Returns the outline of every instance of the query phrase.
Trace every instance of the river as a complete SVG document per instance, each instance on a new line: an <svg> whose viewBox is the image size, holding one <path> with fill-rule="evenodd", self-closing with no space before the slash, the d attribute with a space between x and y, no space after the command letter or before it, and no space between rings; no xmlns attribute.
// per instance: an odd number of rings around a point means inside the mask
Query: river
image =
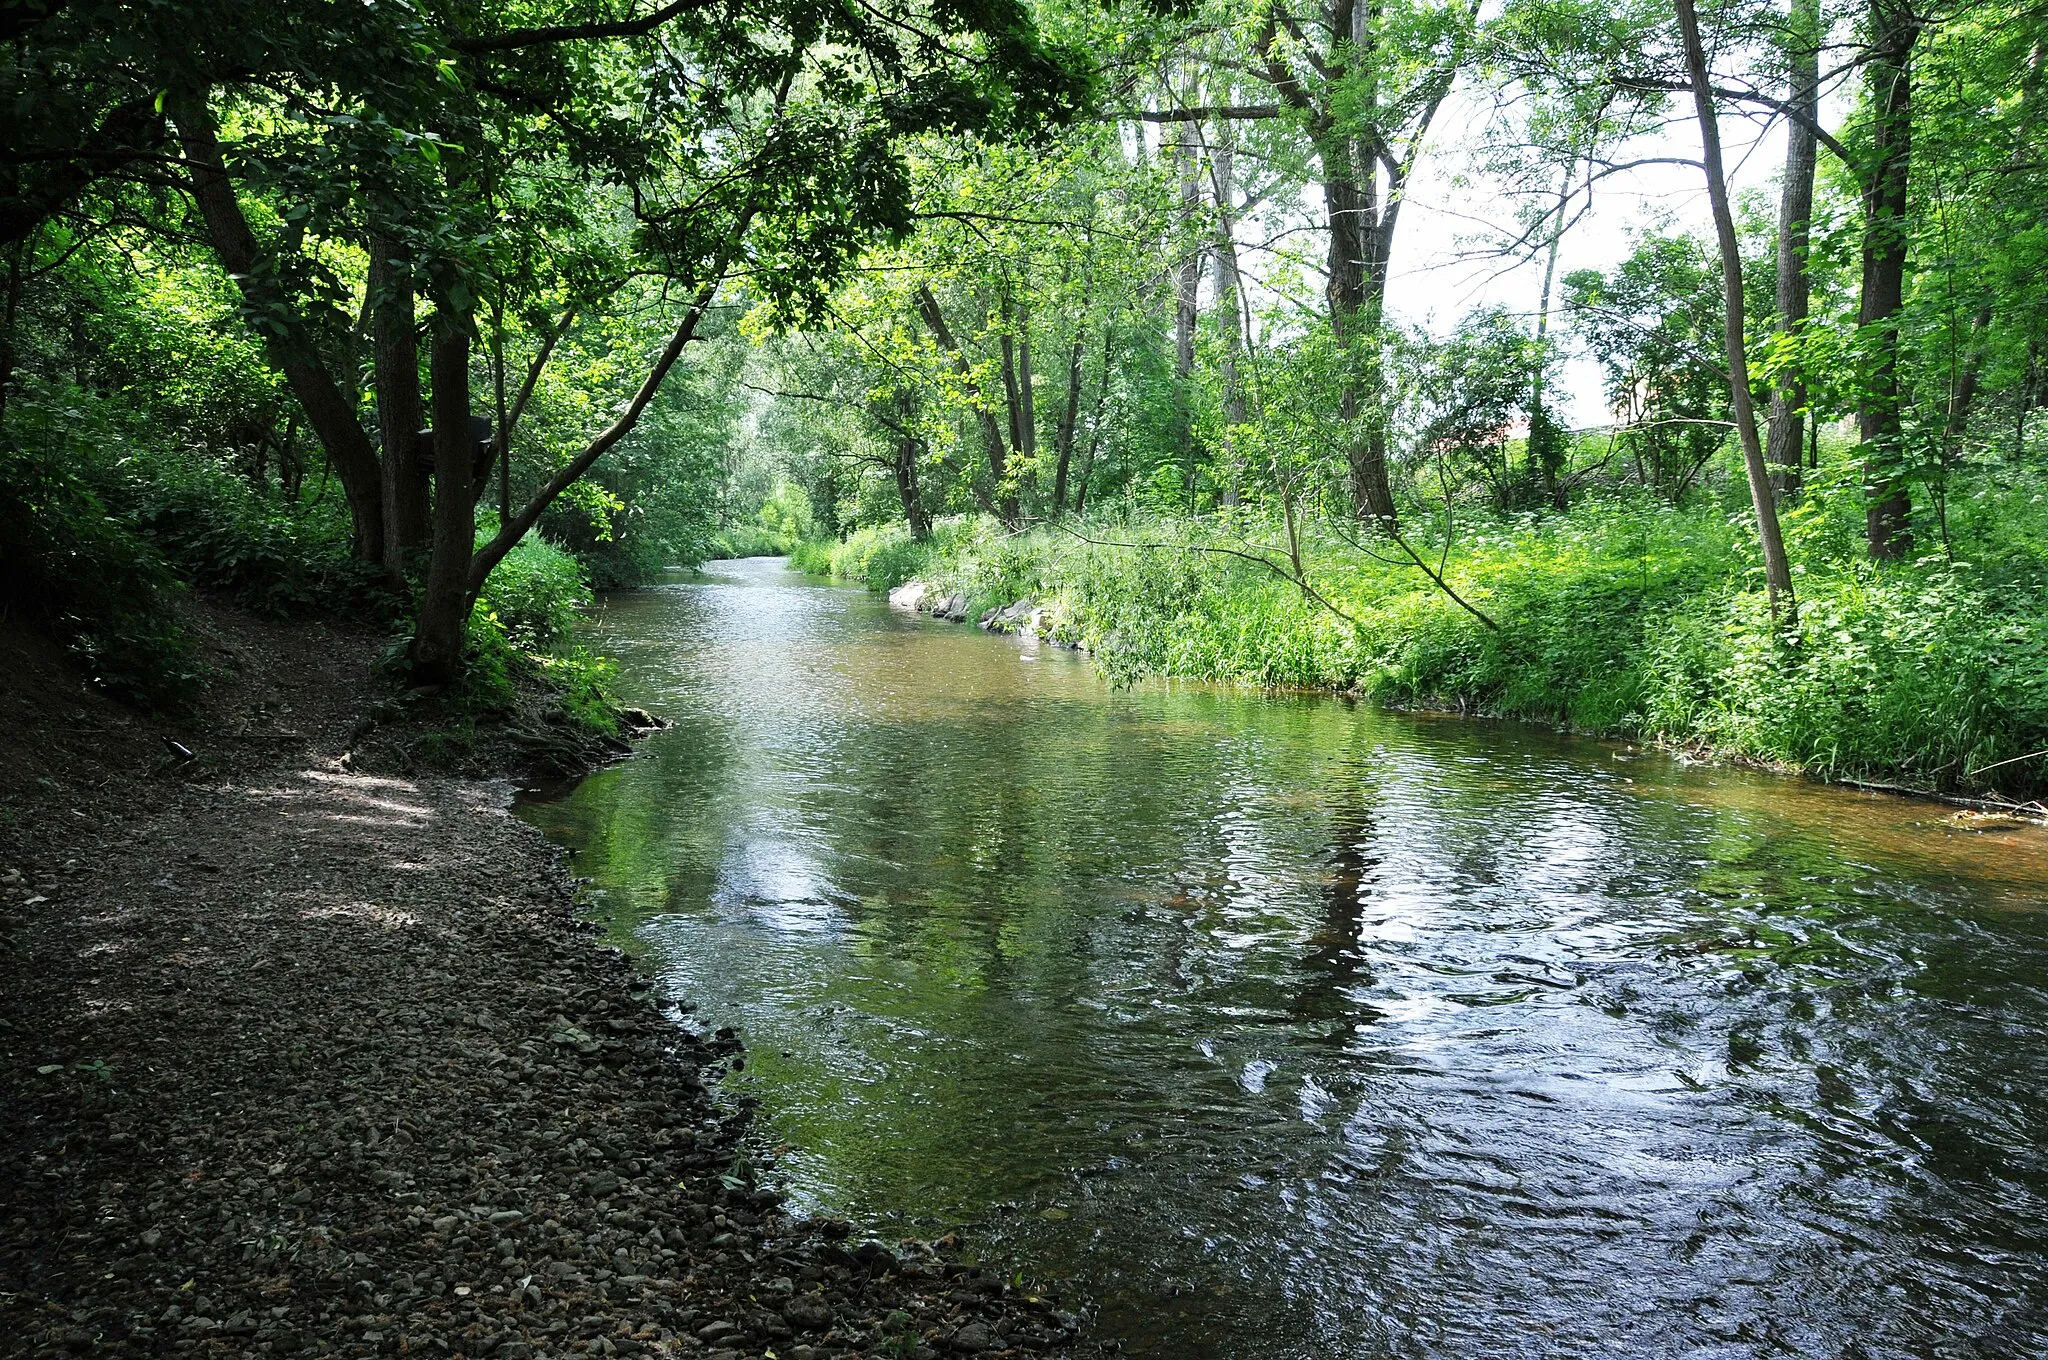
<svg viewBox="0 0 2048 1360"><path fill-rule="evenodd" d="M980 1254L1094 1300L1101 1332L1156 1360L1468 1356L2042 1356L2048 1337L2048 835L1960 830L1941 806L1729 769L1505 723L1387 714L1341 700L1153 684L1117 692L1072 653L919 618L757 558L607 600L592 641L621 660L621 694L676 721L637 756L519 812L577 853L594 911L704 1023L741 1028L760 1133L799 1209L845 1216L885 1239L960 1229Z"/></svg>

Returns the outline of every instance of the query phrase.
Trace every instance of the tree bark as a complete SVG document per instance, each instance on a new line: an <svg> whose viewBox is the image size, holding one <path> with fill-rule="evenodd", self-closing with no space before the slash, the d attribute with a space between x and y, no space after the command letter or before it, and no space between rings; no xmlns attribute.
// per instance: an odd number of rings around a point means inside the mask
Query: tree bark
<svg viewBox="0 0 2048 1360"><path fill-rule="evenodd" d="M1236 432L1248 422L1240 364L1246 341L1242 282L1235 242L1234 127L1227 121L1217 129L1216 141L1210 152L1211 185L1216 213L1216 228L1211 250L1216 262L1217 278L1214 307L1219 324L1222 344L1219 365L1223 427L1224 477L1219 499L1226 506L1239 503L1243 468L1236 449Z"/></svg>
<svg viewBox="0 0 2048 1360"><path fill-rule="evenodd" d="M1090 440L1079 471L1078 486L1075 503L1075 514L1084 514L1094 465L1103 439L1103 414L1110 382L1110 366L1115 328L1113 315L1104 327L1103 361L1102 372L1091 417Z"/></svg>
<svg viewBox="0 0 2048 1360"><path fill-rule="evenodd" d="M1014 315L1012 300L1006 291L1002 300L1001 313L1002 328L999 334L1000 376L1004 387L1006 403L1005 412L1010 448L1021 454L1024 444L1016 349L1016 337L1013 331Z"/></svg>
<svg viewBox="0 0 2048 1360"><path fill-rule="evenodd" d="M902 389L897 394L898 419L893 430L897 437L894 448L893 469L904 515L913 539L921 543L930 536L931 518L923 503L918 475L918 456L922 444L915 434L916 397L910 389Z"/></svg>
<svg viewBox="0 0 2048 1360"><path fill-rule="evenodd" d="M413 680L423 686L446 686L461 678L466 627L473 603L469 583L475 536L473 459L474 451L470 425L470 316L449 316L445 312L435 320L430 354L434 441L434 501L431 556L425 588L420 594L411 654Z"/></svg>
<svg viewBox="0 0 2048 1360"><path fill-rule="evenodd" d="M1811 125L1818 122L1818 54L1821 23L1818 0L1791 0L1784 51L1789 73L1787 104L1801 116L1788 119L1786 160L1783 175L1776 252L1776 334L1781 337L1797 336L1809 316L1811 284L1809 250L1818 143ZM1780 495L1796 499L1802 488L1802 449L1805 389L1796 369L1774 382L1769 406L1766 457Z"/></svg>
<svg viewBox="0 0 2048 1360"><path fill-rule="evenodd" d="M382 452L383 562L388 576L402 584L408 556L428 544L430 489L427 476L416 455L415 435L425 424L418 368L419 360L413 279L395 263L393 242L374 234L369 240L369 285L372 311L373 369Z"/></svg>
<svg viewBox="0 0 2048 1360"><path fill-rule="evenodd" d="M1353 427L1369 406L1378 404L1380 368L1376 355L1384 283L1373 289L1371 225L1377 218L1377 185L1370 170L1360 178L1352 168L1354 152L1350 140L1338 139L1324 146L1321 156L1330 235L1327 295L1333 334L1346 353L1346 370L1339 398L1339 419ZM1386 467L1386 445L1377 412L1373 412L1366 430L1353 434L1346 448L1348 479L1359 518L1391 531L1397 528L1396 510Z"/></svg>
<svg viewBox="0 0 2048 1360"><path fill-rule="evenodd" d="M1197 464L1200 454L1194 432L1194 380L1200 287L1208 250L1193 243L1206 234L1200 231L1201 201L1197 123L1184 123L1174 151L1180 173L1179 197L1181 256L1175 270L1175 347L1173 409L1175 447L1186 462L1186 486L1191 497L1197 482Z"/></svg>
<svg viewBox="0 0 2048 1360"><path fill-rule="evenodd" d="M1952 390L1944 425L1944 462L1951 462L1958 455L1971 410L1979 392L1983 367L1988 356L1990 328L1993 316L1993 305L1988 301L1980 305L1972 320L1970 340L1963 367Z"/></svg>
<svg viewBox="0 0 2048 1360"><path fill-rule="evenodd" d="M1560 477L1565 454L1565 433L1550 414L1547 403L1548 334L1555 278L1569 198L1570 184L1576 168L1576 157L1565 171L1547 245L1535 334L1537 363L1531 382L1529 410L1528 460L1543 489L1546 500L1558 511L1567 509L1565 489Z"/></svg>
<svg viewBox="0 0 2048 1360"><path fill-rule="evenodd" d="M381 465L347 395L319 358L296 309L279 284L274 262L265 258L245 218L223 161L211 115L201 94L173 90L165 98L190 170L192 194L218 260L239 287L251 314L269 319L258 328L271 361L277 365L324 449L351 511L354 556L380 565L384 558Z"/></svg>
<svg viewBox="0 0 2048 1360"><path fill-rule="evenodd" d="M17 322L27 269L33 265L39 233L31 231L25 238L12 242L9 247L4 320L0 320L0 417L4 415L16 363L17 347Z"/></svg>
<svg viewBox="0 0 2048 1360"><path fill-rule="evenodd" d="M1911 55L1919 31L1909 0L1872 0L1869 11L1873 54L1868 68L1872 111L1872 163L1866 181L1859 327L1869 348L1858 417L1864 460L1867 548L1873 560L1888 561L1907 558L1913 550L1899 374L1899 317L1903 304L1909 242L1908 187L1911 152Z"/></svg>
<svg viewBox="0 0 2048 1360"><path fill-rule="evenodd" d="M1676 0L1703 149L1703 162L1719 247L1725 310L1724 345L1734 412L1763 552L1768 597L1775 617L1782 602L1788 612L1797 608L1749 387L1744 332L1744 300L1739 243L1729 200L1717 121L1699 28L1693 0Z"/></svg>
<svg viewBox="0 0 2048 1360"><path fill-rule="evenodd" d="M1054 498L1054 514L1056 518L1066 512L1071 461L1084 379L1084 346L1092 298L1093 272L1086 279L1081 306L1069 348L1065 400L1055 432L1056 464Z"/></svg>
<svg viewBox="0 0 2048 1360"><path fill-rule="evenodd" d="M1014 445L1018 457L1025 462L1028 475L1036 478L1035 461L1037 446L1037 424L1031 340L1031 314L1028 301L1020 301L1017 307L1018 393L1018 436Z"/></svg>

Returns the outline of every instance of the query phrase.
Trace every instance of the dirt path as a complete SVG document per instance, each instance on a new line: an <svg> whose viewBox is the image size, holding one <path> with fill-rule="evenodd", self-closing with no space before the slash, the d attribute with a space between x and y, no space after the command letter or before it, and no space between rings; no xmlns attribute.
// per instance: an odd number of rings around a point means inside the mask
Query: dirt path
<svg viewBox="0 0 2048 1360"><path fill-rule="evenodd" d="M739 1122L706 1091L739 1053L731 1037L693 1035L575 915L557 853L507 813L502 783L361 775L332 757L346 714L182 783L90 774L77 760L41 780L46 805L12 826L0 998L0 1354L686 1355L726 1357L921 1356L1071 1350L1076 1319L926 1248L845 1242L845 1225L792 1223L736 1150ZM250 667L238 704L283 679ZM148 742L111 743L133 765Z"/></svg>

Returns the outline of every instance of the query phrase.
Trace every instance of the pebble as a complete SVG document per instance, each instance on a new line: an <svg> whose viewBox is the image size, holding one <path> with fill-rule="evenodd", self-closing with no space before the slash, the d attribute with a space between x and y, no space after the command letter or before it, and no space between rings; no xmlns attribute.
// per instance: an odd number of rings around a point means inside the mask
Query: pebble
<svg viewBox="0 0 2048 1360"><path fill-rule="evenodd" d="M75 855L94 910L35 918L9 936L22 964L0 1002L16 1063L40 1074L0 1108L0 1355L490 1354L502 1360L601 1354L689 1354L705 1360L835 1360L889 1354L1096 1355L1074 1319L926 1245L847 1242L850 1224L798 1219L754 1180L764 1170L740 1109L719 1103L717 1080L742 1057L737 1034L678 1028L624 957L594 944L556 850L504 811L504 786L447 778L399 778L292 765L257 771L227 787L184 786ZM151 884L202 862L169 897Z"/></svg>

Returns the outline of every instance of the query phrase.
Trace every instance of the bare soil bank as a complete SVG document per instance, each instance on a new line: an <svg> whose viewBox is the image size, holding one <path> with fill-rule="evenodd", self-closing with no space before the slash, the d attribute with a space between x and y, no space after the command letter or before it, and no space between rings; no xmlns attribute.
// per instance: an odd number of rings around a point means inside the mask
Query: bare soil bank
<svg viewBox="0 0 2048 1360"><path fill-rule="evenodd" d="M16 634L1 638L0 903L0 1353L123 1355L672 1355L790 1359L1077 1352L1077 1318L921 1244L853 1243L844 1224L793 1222L739 1149L744 1117L712 1099L718 1076L744 1060L733 1036L693 1034L576 915L558 852L508 814L505 783L359 772L343 751L362 738L374 639L319 629L289 629L202 610L224 676L184 723L150 723L94 696L61 653ZM198 754L174 767L166 736Z"/></svg>

